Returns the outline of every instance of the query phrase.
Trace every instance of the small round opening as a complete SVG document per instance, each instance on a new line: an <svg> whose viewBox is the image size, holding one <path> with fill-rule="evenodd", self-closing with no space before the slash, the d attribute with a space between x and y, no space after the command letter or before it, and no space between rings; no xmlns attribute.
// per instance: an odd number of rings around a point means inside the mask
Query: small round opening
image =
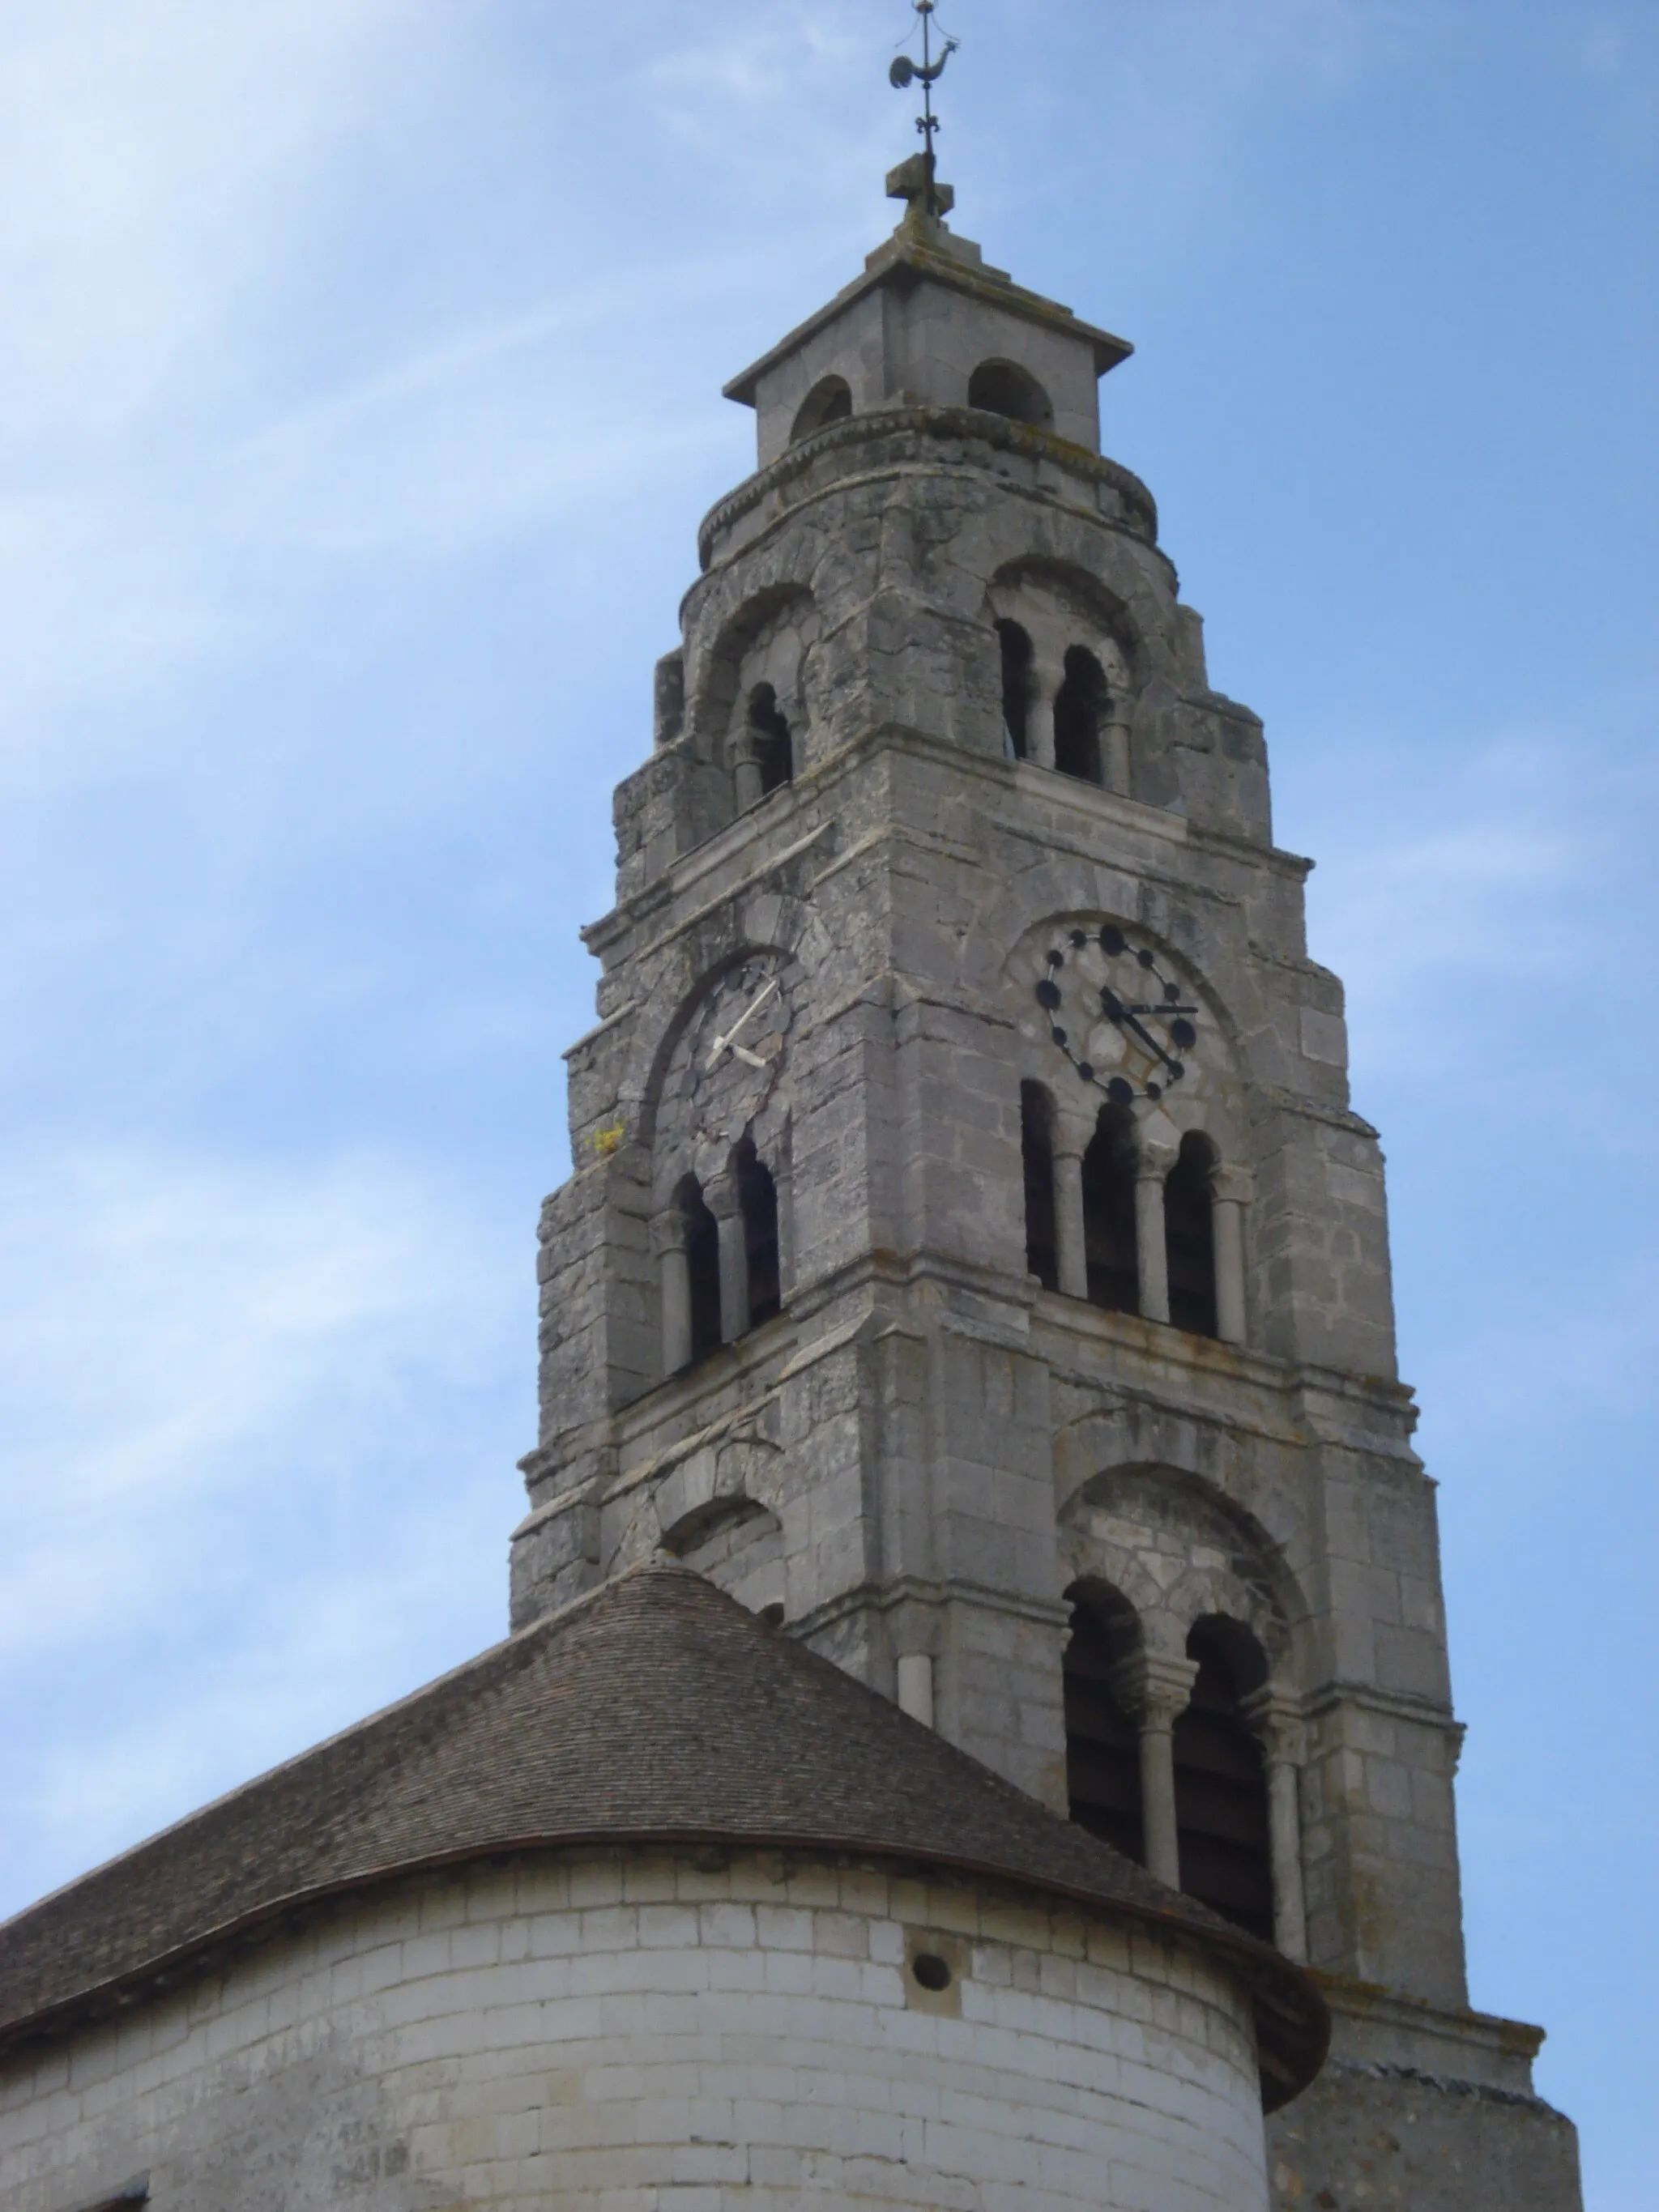
<svg viewBox="0 0 1659 2212"><path fill-rule="evenodd" d="M942 1991L949 1985L952 1978L951 1970L945 1960L937 1954L921 1952L912 1960L911 1970L916 1982L924 1989L934 1992Z"/></svg>
<svg viewBox="0 0 1659 2212"><path fill-rule="evenodd" d="M758 1617L761 1622L767 1627L775 1629L781 1626L784 1620L784 1606L781 1603L772 1603L761 1607Z"/></svg>

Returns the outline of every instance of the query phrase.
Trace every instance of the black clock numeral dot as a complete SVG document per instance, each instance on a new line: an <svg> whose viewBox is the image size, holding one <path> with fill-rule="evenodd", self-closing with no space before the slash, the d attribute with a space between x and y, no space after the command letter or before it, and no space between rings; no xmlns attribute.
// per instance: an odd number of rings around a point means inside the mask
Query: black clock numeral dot
<svg viewBox="0 0 1659 2212"><path fill-rule="evenodd" d="M1180 997L1180 985L1173 981L1164 984L1164 995L1166 1002L1173 1004L1178 1001Z"/></svg>
<svg viewBox="0 0 1659 2212"><path fill-rule="evenodd" d="M1055 1045L1063 1048L1067 1044L1067 1032L1062 1027L1054 1026L1051 1030L1051 1040Z"/></svg>
<svg viewBox="0 0 1659 2212"><path fill-rule="evenodd" d="M1047 963L1051 969L1056 969L1064 965L1064 954L1057 948L1051 947L1047 955Z"/></svg>
<svg viewBox="0 0 1659 2212"><path fill-rule="evenodd" d="M1148 1099L1156 1101L1162 1097L1162 1087L1158 1083L1149 1081L1146 1086L1146 1095Z"/></svg>
<svg viewBox="0 0 1659 2212"><path fill-rule="evenodd" d="M1114 1077L1107 1085L1107 1095L1112 1102L1120 1104L1127 1104L1132 1102L1133 1096L1133 1085L1123 1077Z"/></svg>
<svg viewBox="0 0 1659 2212"><path fill-rule="evenodd" d="M1112 925L1104 925L1099 932L1099 941L1103 950L1112 955L1121 954L1127 948L1127 942L1121 929Z"/></svg>
<svg viewBox="0 0 1659 2212"><path fill-rule="evenodd" d="M1087 933L1082 930L1073 929L1070 933L1070 940L1074 948L1081 948L1087 944Z"/></svg>
<svg viewBox="0 0 1659 2212"><path fill-rule="evenodd" d="M1045 978L1038 981L1036 987L1036 995L1039 1003L1047 1009L1053 1011L1060 1006L1060 994L1057 986L1051 979Z"/></svg>
<svg viewBox="0 0 1659 2212"><path fill-rule="evenodd" d="M1150 950L1143 948L1137 952L1135 957L1139 963L1145 969L1152 969L1154 965L1154 957Z"/></svg>
<svg viewBox="0 0 1659 2212"><path fill-rule="evenodd" d="M1091 1064L1085 1061L1079 1061L1077 1065L1077 1073L1082 1080L1091 1083L1094 1079L1094 1070Z"/></svg>
<svg viewBox="0 0 1659 2212"><path fill-rule="evenodd" d="M1184 1076L1185 1071L1184 1064L1177 1060L1173 1060L1169 1063L1168 1071L1169 1080L1173 1083L1179 1080Z"/></svg>
<svg viewBox="0 0 1659 2212"><path fill-rule="evenodd" d="M1196 1031L1192 1024L1182 1018L1172 1023L1170 1028L1170 1039L1177 1047L1184 1050L1192 1048L1197 1042Z"/></svg>

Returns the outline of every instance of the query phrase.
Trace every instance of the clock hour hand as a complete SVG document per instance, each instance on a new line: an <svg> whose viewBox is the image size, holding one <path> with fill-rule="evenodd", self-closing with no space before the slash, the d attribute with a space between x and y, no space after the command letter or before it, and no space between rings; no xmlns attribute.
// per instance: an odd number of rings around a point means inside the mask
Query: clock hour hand
<svg viewBox="0 0 1659 2212"><path fill-rule="evenodd" d="M770 1064L766 1058L740 1044L731 1042L729 1048L734 1056L753 1068L765 1072Z"/></svg>

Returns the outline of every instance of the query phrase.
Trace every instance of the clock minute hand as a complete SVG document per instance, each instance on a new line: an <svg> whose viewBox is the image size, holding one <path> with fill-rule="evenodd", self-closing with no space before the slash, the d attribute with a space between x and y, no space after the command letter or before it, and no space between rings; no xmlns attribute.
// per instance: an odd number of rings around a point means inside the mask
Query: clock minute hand
<svg viewBox="0 0 1659 2212"><path fill-rule="evenodd" d="M1102 1006L1108 1017L1122 1027L1127 1027L1167 1070L1173 1072L1177 1065L1127 1007L1106 988L1102 989Z"/></svg>
<svg viewBox="0 0 1659 2212"><path fill-rule="evenodd" d="M723 1051L730 1048L737 1051L733 1041L769 995L778 988L778 980L775 975L765 986L726 1033L716 1037L711 1048L707 1064L711 1067Z"/></svg>

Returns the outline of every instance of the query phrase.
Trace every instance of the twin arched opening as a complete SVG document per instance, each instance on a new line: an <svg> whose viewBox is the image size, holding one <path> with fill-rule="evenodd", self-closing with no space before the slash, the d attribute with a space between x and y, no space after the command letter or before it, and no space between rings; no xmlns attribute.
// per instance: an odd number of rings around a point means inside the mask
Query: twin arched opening
<svg viewBox="0 0 1659 2212"><path fill-rule="evenodd" d="M1101 1583L1073 1585L1071 1630L1063 1660L1069 1811L1073 1820L1164 1880L1210 1905L1235 1923L1300 1957L1306 1948L1293 1762L1273 1724L1279 1708L1267 1690L1269 1666L1251 1631L1221 1614L1196 1620L1187 1635L1184 1661L1148 1652L1135 1611L1121 1595Z"/></svg>
<svg viewBox="0 0 1659 2212"><path fill-rule="evenodd" d="M1097 652L1079 643L1066 646L1057 667L1045 666L1026 628L1011 617L995 621L1000 651L1005 753L1010 757L1033 762L1082 781L1127 794L1131 782L1127 697L1115 692Z"/></svg>
<svg viewBox="0 0 1659 2212"><path fill-rule="evenodd" d="M1234 1183L1224 1182L1216 1146L1203 1133L1188 1132L1168 1171L1140 1148L1131 1109L1110 1103L1103 1105L1086 1145L1079 1151L1074 1133L1061 1132L1051 1096L1040 1083L1021 1085L1021 1126L1027 1268L1047 1289L1087 1301L1106 1310L1135 1312L1196 1334L1243 1343L1245 1334L1242 1207Z"/></svg>
<svg viewBox="0 0 1659 2212"><path fill-rule="evenodd" d="M682 1177L665 1212L656 1221L663 1340L662 1373L672 1377L776 1316L782 1303L778 1194L774 1176L747 1136L734 1149L726 1170L705 1187L693 1173Z"/></svg>

